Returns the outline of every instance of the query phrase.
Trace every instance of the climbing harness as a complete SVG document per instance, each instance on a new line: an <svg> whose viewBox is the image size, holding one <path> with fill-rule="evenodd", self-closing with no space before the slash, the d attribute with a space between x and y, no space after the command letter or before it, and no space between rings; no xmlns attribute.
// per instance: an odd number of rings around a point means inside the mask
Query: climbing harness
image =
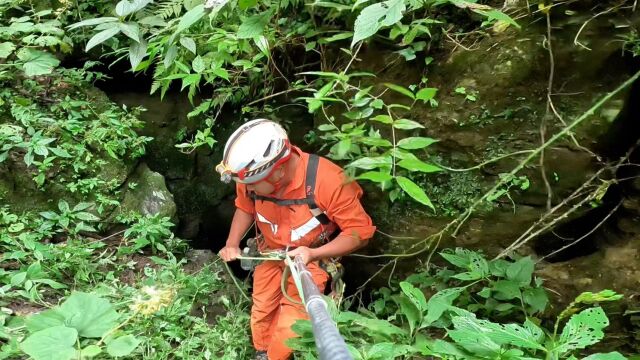
<svg viewBox="0 0 640 360"><path fill-rule="evenodd" d="M253 270L259 261L284 261L285 265L281 279L281 291L284 297L292 303L303 305L310 317L314 336L320 360L352 360L351 356L342 337L327 310L327 303L321 291L316 285L307 267L299 256L293 259L286 255L291 249L288 245L285 249L264 249L263 238L257 233L256 237L249 239L239 258L242 268L246 270ZM317 205L315 201L315 188L319 159L317 155L310 154L306 171L305 186L306 197L298 199L280 199L259 195L252 192L248 196L254 201L268 201L280 206L307 205L312 215L323 228L319 238L308 246L312 248L321 246L330 241L339 229ZM321 268L331 276L331 296L339 306L344 290L344 283L342 282L343 268L337 259L325 259L320 261ZM293 278L302 302L293 299L286 291L289 275Z"/></svg>
<svg viewBox="0 0 640 360"><path fill-rule="evenodd" d="M249 193L249 197L255 202L257 200L271 202L279 206L303 205L307 205L312 215L319 223L323 230L316 241L308 247L314 248L322 246L335 237L339 231L339 229L318 206L315 200L315 188L317 176L317 172L320 158L314 154L310 154L307 166L305 180L305 185L306 197L297 199L281 199L259 195L253 192ZM330 296L339 304L343 297L345 285L342 279L345 270L336 257L331 259L324 259L320 261L320 267L329 274L331 279L330 286ZM256 233L255 242L250 241L245 249L247 253L243 252L243 256L256 256L261 247L261 237ZM286 268L282 278L284 279L288 276Z"/></svg>

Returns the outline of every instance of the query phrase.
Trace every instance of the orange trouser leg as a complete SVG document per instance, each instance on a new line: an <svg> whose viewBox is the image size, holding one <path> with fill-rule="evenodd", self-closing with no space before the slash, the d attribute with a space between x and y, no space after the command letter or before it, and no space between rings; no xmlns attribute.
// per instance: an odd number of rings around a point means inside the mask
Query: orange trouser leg
<svg viewBox="0 0 640 360"><path fill-rule="evenodd" d="M280 285L283 268L281 262L271 261L266 261L255 268L253 283L253 303L251 311L251 327L253 343L256 350L263 351L267 350L271 341L274 325L278 317L277 315L280 307L280 300L282 296Z"/></svg>
<svg viewBox="0 0 640 360"><path fill-rule="evenodd" d="M286 360L290 358L292 351L289 347L285 345L286 340L298 335L290 328L298 319L308 319L308 315L303 305L293 303L282 296L279 302L280 308L279 312L277 313L272 336L272 340L267 350L269 360ZM324 290L329 277L327 273L318 266L317 262L308 264L308 268L312 275L314 281L319 288ZM296 301L300 302L301 300L294 282L293 278L289 276L287 284L287 294ZM280 288L279 282L277 287Z"/></svg>

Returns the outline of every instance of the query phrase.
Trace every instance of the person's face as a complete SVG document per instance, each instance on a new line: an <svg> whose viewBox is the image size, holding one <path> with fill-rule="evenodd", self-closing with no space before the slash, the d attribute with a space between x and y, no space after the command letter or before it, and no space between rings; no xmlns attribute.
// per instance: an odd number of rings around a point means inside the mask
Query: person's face
<svg viewBox="0 0 640 360"><path fill-rule="evenodd" d="M276 188L275 184L282 180L284 176L284 171L283 167L278 167L280 168L274 170L272 174L268 177L258 182L246 185L248 191L252 191L259 195L269 195L275 192Z"/></svg>

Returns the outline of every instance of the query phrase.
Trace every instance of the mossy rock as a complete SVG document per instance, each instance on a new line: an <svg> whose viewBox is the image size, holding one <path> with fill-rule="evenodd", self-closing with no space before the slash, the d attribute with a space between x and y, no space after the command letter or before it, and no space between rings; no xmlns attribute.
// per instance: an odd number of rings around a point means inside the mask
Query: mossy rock
<svg viewBox="0 0 640 360"><path fill-rule="evenodd" d="M133 212L145 215L154 215L158 214L163 217L169 217L175 220L176 212L176 207L173 196L169 191L166 186L164 177L159 173L151 171L145 163L141 163L127 181L124 197L119 207L112 215L127 214Z"/></svg>

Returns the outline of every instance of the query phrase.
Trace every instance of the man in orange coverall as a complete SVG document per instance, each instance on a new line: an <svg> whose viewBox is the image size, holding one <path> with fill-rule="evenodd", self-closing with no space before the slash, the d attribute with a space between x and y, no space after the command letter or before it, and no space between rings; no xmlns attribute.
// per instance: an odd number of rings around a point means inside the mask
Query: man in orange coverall
<svg viewBox="0 0 640 360"><path fill-rule="evenodd" d="M235 260L241 253L239 245L244 234L255 221L264 241L258 249L265 251L289 248L288 256L294 257L299 255L307 265L317 286L323 291L330 276L319 266L319 260L339 257L350 253L366 245L375 232L375 227L359 201L362 191L357 183L346 178L342 169L328 160L302 151L289 143L288 136L281 126L271 120L257 119L244 124L232 134L225 146L223 160L216 168L224 182L236 181L237 197L235 201L236 208L226 245L218 254L225 261ZM264 261L255 268L253 287L253 305L251 311L251 327L254 346L257 352L256 359L285 360L291 358L292 350L284 344L287 339L296 336L291 327L296 320L309 318L303 306L291 302L284 297L281 290L281 279L285 265L283 261ZM301 301L293 279L289 277L286 287L287 292L294 300ZM333 233L339 234L330 241Z"/></svg>

